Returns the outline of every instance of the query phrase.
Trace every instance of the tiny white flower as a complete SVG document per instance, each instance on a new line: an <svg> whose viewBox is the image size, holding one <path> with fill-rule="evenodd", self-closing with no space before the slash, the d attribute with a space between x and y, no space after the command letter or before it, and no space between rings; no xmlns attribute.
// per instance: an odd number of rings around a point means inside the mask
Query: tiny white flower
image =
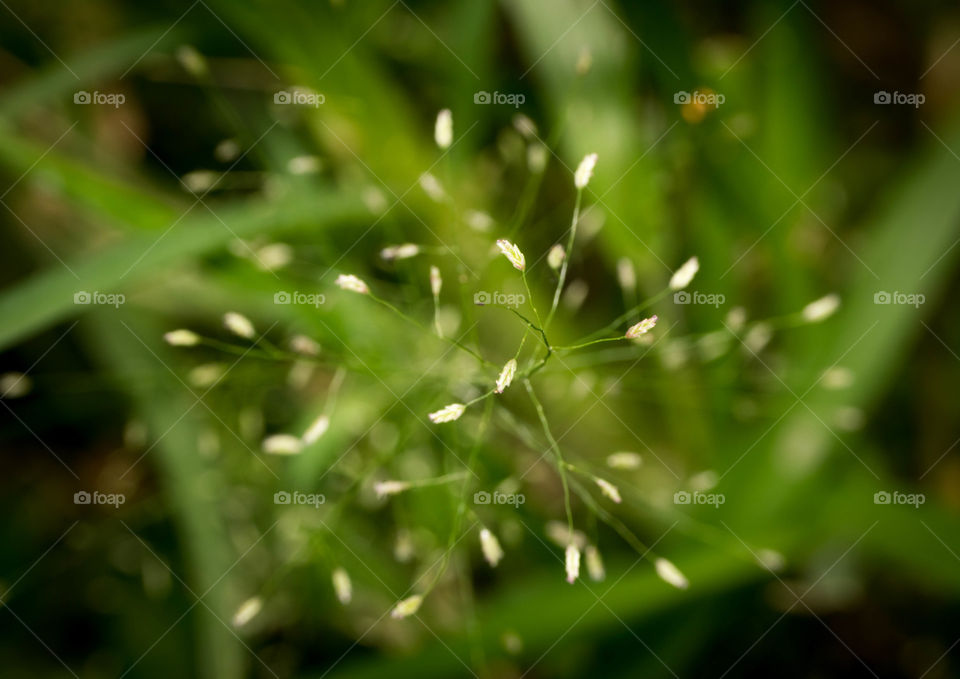
<svg viewBox="0 0 960 679"><path fill-rule="evenodd" d="M525 271L525 259L523 254L520 250L518 246L505 239L500 239L495 243L501 252L515 268L521 271Z"/></svg>
<svg viewBox="0 0 960 679"><path fill-rule="evenodd" d="M549 251L547 257L547 262L549 267L554 270L558 270L561 266L566 255L563 246L559 244L555 244Z"/></svg>
<svg viewBox="0 0 960 679"><path fill-rule="evenodd" d="M673 563L666 559L662 558L657 558L654 565L658 576L667 583L679 589L686 589L689 585L688 580L678 568Z"/></svg>
<svg viewBox="0 0 960 679"><path fill-rule="evenodd" d="M527 163L528 167L532 173L537 174L542 173L546 166L549 159L547 146L537 142L530 145L527 150Z"/></svg>
<svg viewBox="0 0 960 679"><path fill-rule="evenodd" d="M277 455L294 455L300 453L304 444L300 438L287 434L276 434L268 437L262 442L263 451L268 454Z"/></svg>
<svg viewBox="0 0 960 679"><path fill-rule="evenodd" d="M29 393L32 387L32 380L25 374L18 372L10 372L0 375L0 398L12 399L22 397Z"/></svg>
<svg viewBox="0 0 960 679"><path fill-rule="evenodd" d="M731 309L728 313L724 322L733 332L738 332L745 326L747 319L747 311L742 307L738 306Z"/></svg>
<svg viewBox="0 0 960 679"><path fill-rule="evenodd" d="M480 532L481 549L484 557L491 567L496 567L499 562L502 558L504 554L499 542L496 537L487 528L483 528Z"/></svg>
<svg viewBox="0 0 960 679"><path fill-rule="evenodd" d="M348 573L342 568L338 567L331 573L333 587L338 600L345 605L351 602L352 596L352 583Z"/></svg>
<svg viewBox="0 0 960 679"><path fill-rule="evenodd" d="M632 294L636 288L636 275L632 261L626 257L621 257L617 263L617 272L619 284L624 292Z"/></svg>
<svg viewBox="0 0 960 679"><path fill-rule="evenodd" d="M423 598L421 595L414 595L398 602L390 614L392 618L399 619L405 618L416 613L422 604Z"/></svg>
<svg viewBox="0 0 960 679"><path fill-rule="evenodd" d="M624 336L627 338L634 339L646 333L654 327L658 320L658 318L655 314L654 316L644 319L629 328Z"/></svg>
<svg viewBox="0 0 960 679"><path fill-rule="evenodd" d="M321 169L322 163L319 157L312 155L303 155L290 158L287 162L287 170L294 175L303 175L316 173Z"/></svg>
<svg viewBox="0 0 960 679"><path fill-rule="evenodd" d="M783 554L775 550L769 549L761 549L757 551L756 556L758 563L769 570L774 572L782 570L786 563L786 559Z"/></svg>
<svg viewBox="0 0 960 679"><path fill-rule="evenodd" d="M512 122L515 129L527 138L536 137L537 135L537 127L534 121L525 115L518 113L513 117Z"/></svg>
<svg viewBox="0 0 960 679"><path fill-rule="evenodd" d="M334 283L339 287L344 290L355 292L361 294L369 294L369 288L363 280L352 274L340 274Z"/></svg>
<svg viewBox="0 0 960 679"><path fill-rule="evenodd" d="M432 294L435 298L439 297L442 286L442 277L439 268L435 266L430 266L430 285Z"/></svg>
<svg viewBox="0 0 960 679"><path fill-rule="evenodd" d="M615 469L630 470L639 468L642 464L642 457L638 454L634 452L617 452L608 456L606 460L608 466Z"/></svg>
<svg viewBox="0 0 960 679"><path fill-rule="evenodd" d="M400 245L390 246L382 249L380 255L385 260L397 260L410 258L415 256L420 253L420 248L417 244L409 243Z"/></svg>
<svg viewBox="0 0 960 679"><path fill-rule="evenodd" d="M695 256L687 260L672 276L669 282L669 288L674 291L684 289L693 279L699 269L699 259Z"/></svg>
<svg viewBox="0 0 960 679"><path fill-rule="evenodd" d="M261 597L253 597L242 603L232 617L232 623L234 627L242 627L251 620L261 611L263 603Z"/></svg>
<svg viewBox="0 0 960 679"><path fill-rule="evenodd" d="M492 228L494 221L490 215L484 212L475 210L471 210L466 212L464 216L469 227L479 232L487 232Z"/></svg>
<svg viewBox="0 0 960 679"><path fill-rule="evenodd" d="M571 543L567 545L565 553L565 565L567 582L572 584L579 576L580 568L580 551L576 544Z"/></svg>
<svg viewBox="0 0 960 679"><path fill-rule="evenodd" d="M262 269L268 271L274 271L282 268L286 266L292 261L294 254L293 248L289 245L284 243L270 243L258 249L255 253L255 259L258 266Z"/></svg>
<svg viewBox="0 0 960 679"><path fill-rule="evenodd" d="M829 294L808 304L802 311L803 318L807 321L812 323L819 322L826 319L836 311L840 304L840 299L838 295L834 294Z"/></svg>
<svg viewBox="0 0 960 679"><path fill-rule="evenodd" d="M508 387L509 387L515 375L517 368L517 361L514 359L510 359L504 366L496 382L495 393L501 394Z"/></svg>
<svg viewBox="0 0 960 679"><path fill-rule="evenodd" d="M374 489L377 495L380 499L406 491L411 487L409 482L393 480L388 480L386 481L378 482L374 484Z"/></svg>
<svg viewBox="0 0 960 679"><path fill-rule="evenodd" d="M765 348L772 338L773 330L769 324L763 322L759 322L752 325L745 335L744 342L748 348L753 353L758 353Z"/></svg>
<svg viewBox="0 0 960 679"><path fill-rule="evenodd" d="M459 419L462 415L466 407L464 404L456 403L448 405L441 409L428 415L429 419L435 423L443 423L453 421Z"/></svg>
<svg viewBox="0 0 960 679"><path fill-rule="evenodd" d="M825 389L832 390L839 390L847 388L851 386L855 379L854 373L848 368L840 366L835 366L826 370L821 377L821 384Z"/></svg>
<svg viewBox="0 0 960 679"><path fill-rule="evenodd" d="M419 179L419 184L429 198L436 202L443 202L446 197L445 191L437 178L433 175L429 173L423 173Z"/></svg>
<svg viewBox="0 0 960 679"><path fill-rule="evenodd" d="M250 339L254 337L255 331L253 324L247 317L235 312L229 312L224 315L223 319L225 327L231 332L240 337Z"/></svg>
<svg viewBox="0 0 960 679"><path fill-rule="evenodd" d="M319 354L320 350L320 345L314 340L302 334L292 336L289 343L292 351L299 354L307 356L315 356Z"/></svg>
<svg viewBox="0 0 960 679"><path fill-rule="evenodd" d="M302 440L304 444L309 445L317 441L325 434L329 427L330 421L328 416L324 414L316 418L303 435Z"/></svg>
<svg viewBox="0 0 960 679"><path fill-rule="evenodd" d="M597 153L591 153L584 157L577 169L575 173L575 186L579 191L586 187L590 180L597 161Z"/></svg>
<svg viewBox="0 0 960 679"><path fill-rule="evenodd" d="M448 109L443 109L438 113L435 124L434 134L436 143L439 148L444 150L450 147L453 139L453 124L451 111Z"/></svg>
<svg viewBox="0 0 960 679"><path fill-rule="evenodd" d="M201 338L193 331L187 329L177 329L164 334L164 340L169 344L173 346L192 346L198 344Z"/></svg>
<svg viewBox="0 0 960 679"><path fill-rule="evenodd" d="M601 478L595 478L596 483L600 488L603 494L616 503L621 503L621 497L618 488L613 484Z"/></svg>
<svg viewBox="0 0 960 679"><path fill-rule="evenodd" d="M602 581L605 577L605 571L602 559L598 549L593 545L588 545L585 549L585 560L588 574L593 581Z"/></svg>
<svg viewBox="0 0 960 679"><path fill-rule="evenodd" d="M549 539L559 546L563 547L572 542L580 548L583 548L587 543L586 537L581 531L574 529L572 533L567 523L558 521L549 521L546 526L546 533Z"/></svg>

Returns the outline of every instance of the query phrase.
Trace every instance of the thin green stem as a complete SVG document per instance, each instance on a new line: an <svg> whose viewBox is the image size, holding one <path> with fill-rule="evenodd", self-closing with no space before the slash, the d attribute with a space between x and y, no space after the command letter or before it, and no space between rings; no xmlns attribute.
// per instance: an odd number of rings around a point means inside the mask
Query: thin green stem
<svg viewBox="0 0 960 679"><path fill-rule="evenodd" d="M582 197L582 189L578 189L574 209L566 251L563 260L557 285L555 291L550 312L544 325L544 332L548 329L558 307L560 295L566 279L567 271L575 239L576 232L579 219L580 208Z"/></svg>
<svg viewBox="0 0 960 679"><path fill-rule="evenodd" d="M568 527L571 534L573 533L573 521L568 480L564 461L558 444L551 431L543 408L533 389L532 385L528 379L524 377L524 385L536 410L545 434L556 458L558 472L560 477L563 488L565 508L568 522Z"/></svg>

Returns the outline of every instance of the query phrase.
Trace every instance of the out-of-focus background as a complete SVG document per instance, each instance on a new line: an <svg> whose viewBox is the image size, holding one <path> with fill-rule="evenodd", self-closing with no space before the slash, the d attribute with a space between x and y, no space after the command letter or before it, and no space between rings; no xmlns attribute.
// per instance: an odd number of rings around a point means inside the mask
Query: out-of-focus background
<svg viewBox="0 0 960 679"><path fill-rule="evenodd" d="M0 663L5 677L495 677L958 676L960 330L955 299L960 290L960 10L948 2L631 2L611 0L321 0L4 2L0 2L0 406L2 453ZM567 238L575 203L574 170L591 151L597 153L550 342L558 347L616 334L653 313L659 324L641 339L559 352L529 379L547 428L521 376L502 395L476 403L455 423L433 424L426 414L484 394L522 341L524 321L490 301L545 316L559 276L544 255ZM605 578L592 561L572 586L564 580L564 545L573 539L603 556ZM570 536L552 436L569 465L575 537ZM493 248L507 237L526 255L526 283ZM684 291L665 290L671 274L694 255L700 270ZM452 112L453 144L438 149L433 124L441 108ZM690 584L684 590L656 577L656 558L672 561ZM505 555L494 569L481 553L480 527L495 535ZM337 288L342 273L362 277L377 299ZM162 335L182 327L204 338L195 346L171 346ZM390 615L400 598L425 595L415 615ZM377 482L412 481L416 487L381 498ZM545 350L528 334L520 370ZM617 485L621 504L600 492L592 474ZM444 280L436 308L429 283L432 265ZM223 326L227 311L250 319L249 329ZM436 336L438 329L486 361Z"/></svg>

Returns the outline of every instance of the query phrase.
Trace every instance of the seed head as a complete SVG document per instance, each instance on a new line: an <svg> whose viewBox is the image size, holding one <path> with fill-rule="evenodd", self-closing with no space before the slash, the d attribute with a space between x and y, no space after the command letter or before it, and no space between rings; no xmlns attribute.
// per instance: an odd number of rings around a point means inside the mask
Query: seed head
<svg viewBox="0 0 960 679"><path fill-rule="evenodd" d="M231 332L240 337L250 339L254 337L255 331L253 324L247 317L235 312L229 312L224 315L223 319L225 327Z"/></svg>
<svg viewBox="0 0 960 679"><path fill-rule="evenodd" d="M387 481L379 482L374 485L374 489L377 495L380 499L403 492L410 488L410 482L391 480Z"/></svg>
<svg viewBox="0 0 960 679"><path fill-rule="evenodd" d="M320 346L316 341L305 335L299 334L292 336L289 343L292 351L299 354L307 356L315 356L319 354L320 350Z"/></svg>
<svg viewBox="0 0 960 679"><path fill-rule="evenodd" d="M436 145L441 149L444 150L450 147L453 139L453 128L452 115L450 109L443 109L438 114L436 119L434 132Z"/></svg>
<svg viewBox="0 0 960 679"><path fill-rule="evenodd" d="M563 246L559 244L555 244L548 252L547 259L548 266L555 271L560 268L566 255Z"/></svg>
<svg viewBox="0 0 960 679"><path fill-rule="evenodd" d="M590 180L597 161L597 153L591 153L584 157L577 169L575 173L575 186L579 191L586 187Z"/></svg>
<svg viewBox="0 0 960 679"><path fill-rule="evenodd" d="M569 543L566 548L565 555L566 578L568 583L572 584L579 576L580 568L580 549L573 543Z"/></svg>
<svg viewBox="0 0 960 679"><path fill-rule="evenodd" d="M453 421L459 419L462 415L466 407L464 404L456 403L448 405L441 409L428 415L429 419L435 423L443 423Z"/></svg>
<svg viewBox="0 0 960 679"><path fill-rule="evenodd" d="M666 559L662 558L657 558L654 565L658 576L667 583L679 589L686 589L689 585L688 580L678 568L673 563Z"/></svg>
<svg viewBox="0 0 960 679"><path fill-rule="evenodd" d="M430 266L430 283L432 295L436 298L439 296L442 286L442 277L439 268L435 266Z"/></svg>
<svg viewBox="0 0 960 679"><path fill-rule="evenodd" d="M504 366L496 382L495 393L501 394L507 387L509 387L515 375L517 368L517 361L514 359L510 359Z"/></svg>
<svg viewBox="0 0 960 679"><path fill-rule="evenodd" d="M504 554L499 542L496 537L487 528L483 528L480 532L481 549L484 557L491 567L496 567L499 562L502 558Z"/></svg>
<svg viewBox="0 0 960 679"><path fill-rule="evenodd" d="M437 178L433 175L429 173L425 173L420 176L419 181L421 187L431 200L439 203L444 201L446 197L445 191Z"/></svg>
<svg viewBox="0 0 960 679"><path fill-rule="evenodd" d="M253 597L243 602L237 609L232 618L232 623L234 627L242 627L251 620L261 611L263 603L261 597Z"/></svg>
<svg viewBox="0 0 960 679"><path fill-rule="evenodd" d="M624 336L630 339L634 339L646 333L654 327L658 320L658 318L655 314L654 316L644 319L629 328Z"/></svg>
<svg viewBox="0 0 960 679"><path fill-rule="evenodd" d="M199 343L200 337L192 331L187 329L177 329L164 334L164 340L169 344L173 346L192 346Z"/></svg>
<svg viewBox="0 0 960 679"><path fill-rule="evenodd" d="M279 455L294 455L300 453L304 444L301 439L288 434L276 434L266 438L262 443L263 451L268 454Z"/></svg>
<svg viewBox="0 0 960 679"><path fill-rule="evenodd" d="M410 258L415 256L420 253L420 248L417 244L409 243L400 245L390 246L382 249L380 254L383 259L390 261Z"/></svg>
<svg viewBox="0 0 960 679"><path fill-rule="evenodd" d="M690 283L699 269L699 263L698 258L694 256L687 260L672 276L669 282L669 288L674 291L683 289Z"/></svg>
<svg viewBox="0 0 960 679"><path fill-rule="evenodd" d="M615 469L631 470L639 468L642 464L642 458L639 454L632 452L617 452L608 456L606 461L608 466Z"/></svg>
<svg viewBox="0 0 960 679"><path fill-rule="evenodd" d="M525 271L525 259L523 254L518 247L518 246L505 239L500 239L495 243L501 252L515 268L521 271Z"/></svg>
<svg viewBox="0 0 960 679"><path fill-rule="evenodd" d="M352 596L352 583L348 573L342 568L338 567L331 573L333 587L338 600L345 605L351 602Z"/></svg>
<svg viewBox="0 0 960 679"><path fill-rule="evenodd" d="M361 294L369 294L370 290L366 283L355 275L349 274L340 274L334 283L339 287L344 290L355 292Z"/></svg>
<svg viewBox="0 0 960 679"><path fill-rule="evenodd" d="M422 595L414 595L398 602L391 613L391 617L398 619L402 619L415 614L421 606L423 599Z"/></svg>
<svg viewBox="0 0 960 679"><path fill-rule="evenodd" d="M602 581L605 577L605 570L601 556L596 546L592 545L588 545L585 549L585 560L588 574L593 581Z"/></svg>
<svg viewBox="0 0 960 679"><path fill-rule="evenodd" d="M309 445L315 442L327 432L330 422L328 415L323 414L316 418L303 435L302 440L304 444Z"/></svg>
<svg viewBox="0 0 960 679"><path fill-rule="evenodd" d="M808 304L802 311L803 318L807 321L813 323L819 322L826 319L836 311L840 304L840 299L838 295L834 294L829 294Z"/></svg>
<svg viewBox="0 0 960 679"><path fill-rule="evenodd" d="M596 478L595 481L600 488L603 494L616 503L621 503L621 497L618 488L613 484L601 478Z"/></svg>

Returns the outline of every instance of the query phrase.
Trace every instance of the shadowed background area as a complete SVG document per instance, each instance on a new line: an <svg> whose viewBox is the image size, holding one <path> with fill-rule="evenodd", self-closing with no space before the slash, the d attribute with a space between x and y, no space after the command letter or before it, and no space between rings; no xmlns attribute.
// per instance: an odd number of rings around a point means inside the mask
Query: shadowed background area
<svg viewBox="0 0 960 679"><path fill-rule="evenodd" d="M752 676L950 677L959 674L960 330L955 299L960 290L960 10L947 2L636 2L609 0L253 0L0 2L0 449L3 454L0 659L4 677L297 677L703 677ZM578 225L556 317L541 334L561 274L547 252L568 240L572 222ZM579 580L565 582L564 548L588 548ZM520 373L503 394L489 395L502 366L518 355ZM526 258L523 276L497 252L500 237L515 242ZM574 172L589 152L599 157L588 187L578 193ZM470 404L456 422L435 423L427 416L454 402ZM669 287L671 276L694 255L700 266L689 285ZM656 314L656 326L636 341L622 340L627 327ZM348 273L365 280L373 295L346 291L335 281ZM452 144L434 137L441 109L453 115ZM498 539L502 561L480 548L483 527ZM423 594L419 611L398 617L397 601ZM690 586L664 572L660 557L676 565ZM378 484L390 480L413 484L391 492Z"/></svg>

